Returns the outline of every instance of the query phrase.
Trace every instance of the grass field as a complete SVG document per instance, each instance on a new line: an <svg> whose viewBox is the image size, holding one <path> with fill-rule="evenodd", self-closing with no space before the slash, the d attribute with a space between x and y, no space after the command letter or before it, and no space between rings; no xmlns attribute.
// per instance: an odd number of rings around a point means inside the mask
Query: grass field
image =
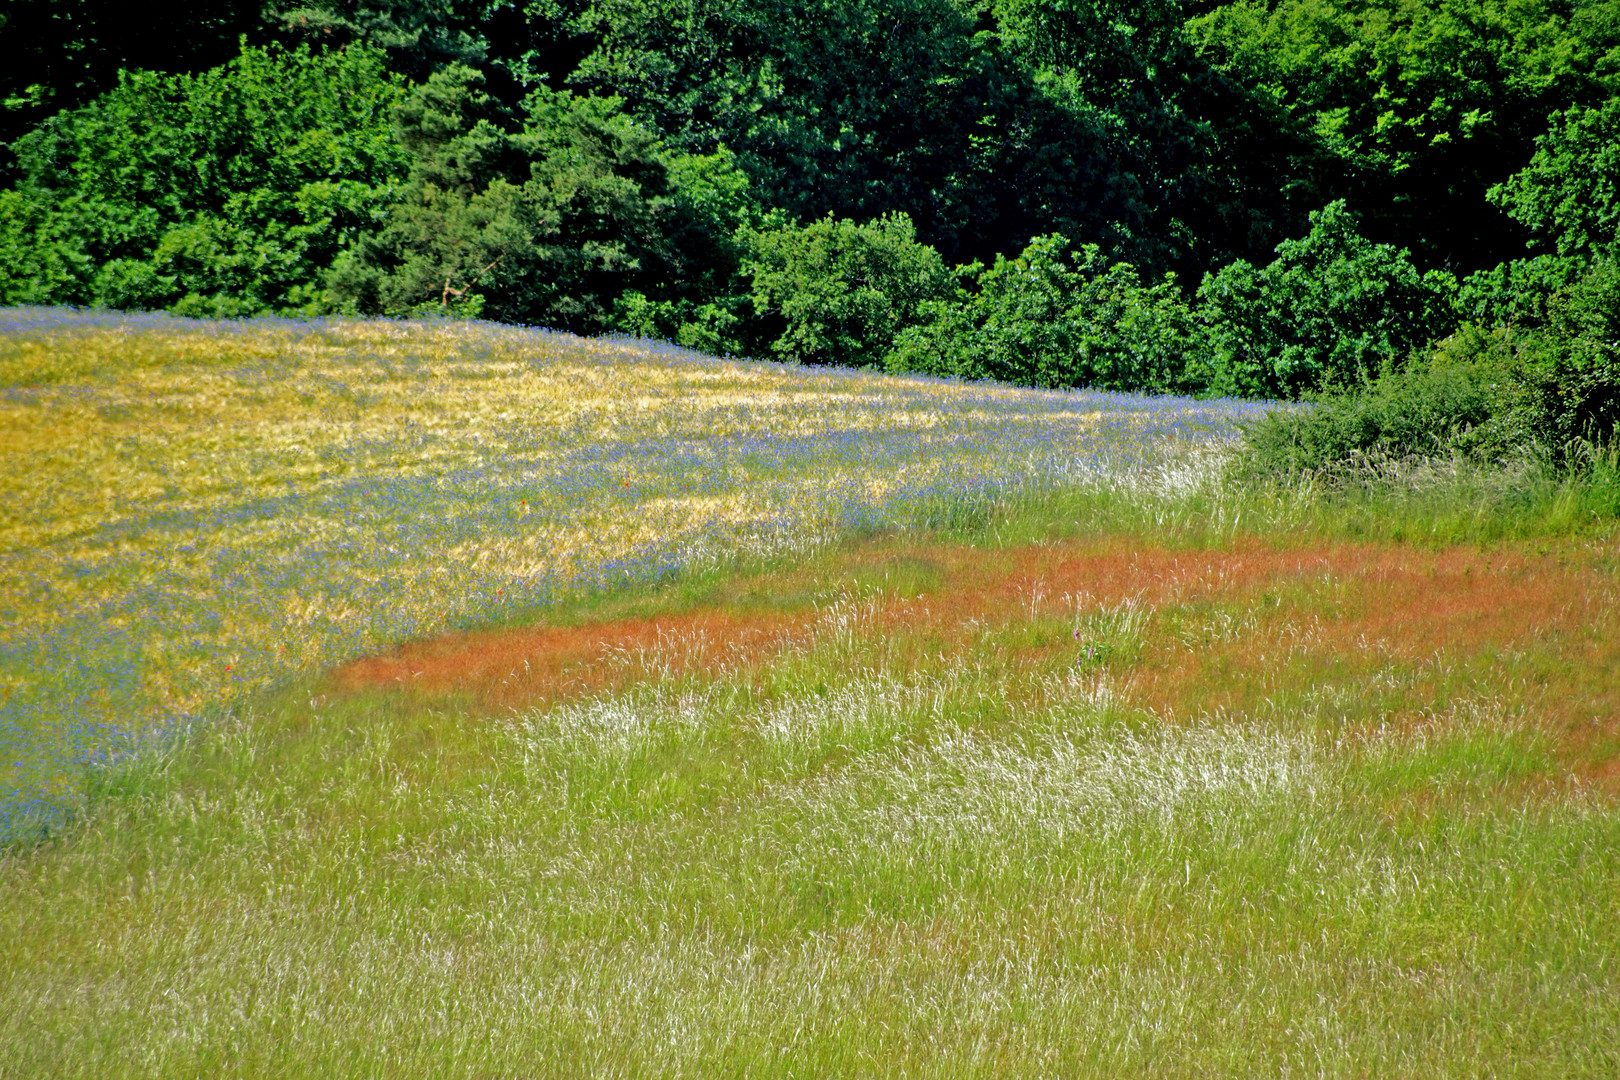
<svg viewBox="0 0 1620 1080"><path fill-rule="evenodd" d="M1620 595L1613 523L1583 517L1569 484L1434 470L1357 494L1233 487L1219 461L1240 406L969 387L715 361L655 348L466 325L193 323L23 311L6 338L7 729L32 758L16 800L63 808L45 840L14 840L0 864L0 1076L1615 1076L1620 1066Z"/></svg>
<svg viewBox="0 0 1620 1080"><path fill-rule="evenodd" d="M724 362L650 343L609 343L491 325L260 321L227 323L38 310L0 311L0 701L0 755L13 781L0 789L0 837L55 818L76 798L81 765L176 730L245 693L393 643L464 625L519 619L570 594L643 582L742 551L797 550L852 529L892 524L929 507L1068 476L1129 468L1173 445L1219 438L1246 407L1094 394L1046 394Z"/></svg>

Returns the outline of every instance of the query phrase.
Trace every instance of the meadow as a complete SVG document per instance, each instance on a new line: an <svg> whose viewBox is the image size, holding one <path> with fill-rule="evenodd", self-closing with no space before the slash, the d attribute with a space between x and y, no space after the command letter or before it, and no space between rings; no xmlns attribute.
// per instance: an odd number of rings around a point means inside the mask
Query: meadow
<svg viewBox="0 0 1620 1080"><path fill-rule="evenodd" d="M1613 1076L1620 1059L1620 594L1614 529L1561 480L1425 466L1355 492L1234 482L1223 461L1252 405L1014 389L719 360L668 348L466 323L242 322L28 310L3 313L5 710L0 725L16 775L0 872L0 1076L282 1076Z"/></svg>
<svg viewBox="0 0 1620 1080"><path fill-rule="evenodd" d="M1227 436L1242 406L885 380L872 375L719 361L660 344L605 342L489 324L257 320L239 324L18 308L0 314L0 566L0 753L13 779L0 799L0 837L52 819L75 797L82 765L165 737L240 695L390 644L461 626L516 618L573 594L648 580L743 551L793 550L848 530L895 523L923 507L1073 474L1140 464L1165 445Z"/></svg>

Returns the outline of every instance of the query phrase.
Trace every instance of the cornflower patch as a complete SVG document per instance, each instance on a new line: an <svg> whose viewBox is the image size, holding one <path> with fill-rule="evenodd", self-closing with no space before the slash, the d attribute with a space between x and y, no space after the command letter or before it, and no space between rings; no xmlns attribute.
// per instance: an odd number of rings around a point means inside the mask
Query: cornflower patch
<svg viewBox="0 0 1620 1080"><path fill-rule="evenodd" d="M126 753L271 684L391 646L595 590L658 579L702 560L745 549L790 549L843 530L900 523L923 508L1022 486L1098 475L1126 483L1170 483L1186 448L1220 445L1258 405L1081 392L1058 393L711 358L651 341L599 340L492 324L337 320L202 322L152 315L22 309L0 312L0 442L5 490L0 523L0 760L12 761L0 800L0 834L59 812L77 797L81 765Z"/></svg>

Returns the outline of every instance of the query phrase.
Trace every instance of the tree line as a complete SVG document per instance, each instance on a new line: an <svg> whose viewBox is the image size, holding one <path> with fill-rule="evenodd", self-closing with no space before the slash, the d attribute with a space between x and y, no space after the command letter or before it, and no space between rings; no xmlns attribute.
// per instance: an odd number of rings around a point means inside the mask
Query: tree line
<svg viewBox="0 0 1620 1080"><path fill-rule="evenodd" d="M664 338L713 352L1063 386L1286 398L1368 384L1418 364L1486 369L1573 432L1613 425L1620 321L1616 232L1620 219L1620 0L556 0L316 0L310 3L186 0L183 28L109 0L12 0L0 25L0 181L0 303L96 305L208 316L441 313Z"/></svg>

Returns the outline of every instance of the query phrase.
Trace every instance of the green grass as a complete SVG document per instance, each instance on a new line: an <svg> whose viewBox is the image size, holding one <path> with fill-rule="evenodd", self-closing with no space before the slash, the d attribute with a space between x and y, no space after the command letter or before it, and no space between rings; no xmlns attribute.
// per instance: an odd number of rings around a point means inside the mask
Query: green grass
<svg viewBox="0 0 1620 1080"><path fill-rule="evenodd" d="M919 506L900 525L786 550L731 552L654 582L484 612L488 635L537 622L582 633L694 616L634 647L604 645L580 671L604 677L510 700L499 681L361 686L313 671L237 698L184 737L131 760L82 770L86 810L42 839L0 853L0 1076L845 1076L1615 1076L1620 1070L1620 813L1608 768L1620 755L1620 569L1599 479L1433 472L1331 490L1226 481L1218 457L1187 454L1157 468ZM733 630L751 620L783 631L767 648Z"/></svg>
<svg viewBox="0 0 1620 1080"><path fill-rule="evenodd" d="M794 578L813 617L804 635L769 661L679 675L655 651L626 659L649 677L623 690L497 716L455 697L376 691L340 696L314 683L262 698L163 757L105 775L96 812L36 849L11 854L0 877L4 945L0 1069L11 1075L922 1075L1612 1075L1620 1062L1620 817L1605 796L1573 783L1511 685L1526 672L1475 670L1440 691L1424 690L1423 663L1385 663L1382 689L1290 659L1315 682L1301 698L1247 715L1154 716L1117 693L1154 639L1235 640L1252 631L1216 605L1097 604L1035 594L978 622L953 650L931 625L897 630L881 611L936 602L944 571L917 551L918 534L891 534L811 556L802 566L752 566L574 612L574 620L758 600L759 575ZM997 560L997 536L1035 531L1057 499L980 525L967 549ZM1337 601L1331 582L1305 583L1275 602L1295 619ZM1096 658L1038 652L1074 632L1111 646ZM1380 726L1428 708L1421 725Z"/></svg>

